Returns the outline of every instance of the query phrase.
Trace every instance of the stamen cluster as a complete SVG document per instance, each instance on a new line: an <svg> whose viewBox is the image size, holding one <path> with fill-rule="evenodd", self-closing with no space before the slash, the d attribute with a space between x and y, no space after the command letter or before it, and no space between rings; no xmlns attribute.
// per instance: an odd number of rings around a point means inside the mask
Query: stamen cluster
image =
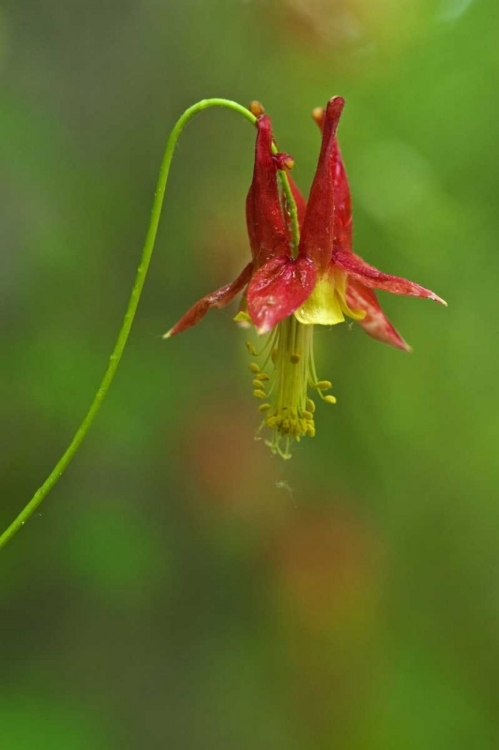
<svg viewBox="0 0 499 750"><path fill-rule="evenodd" d="M337 398L324 393L332 387L331 381L317 379L313 348L313 326L302 325L295 317L290 317L277 325L269 336L260 354L250 341L246 344L251 356L263 358L262 366L253 361L249 366L253 376L253 396L265 402L259 406L259 410L264 416L258 432L266 428L272 430L272 438L266 442L273 452L286 459L290 458L290 449L292 441L299 441L302 436L314 437L316 430L314 417L315 411L315 403L309 396L309 389L314 390L325 403L334 404Z"/></svg>

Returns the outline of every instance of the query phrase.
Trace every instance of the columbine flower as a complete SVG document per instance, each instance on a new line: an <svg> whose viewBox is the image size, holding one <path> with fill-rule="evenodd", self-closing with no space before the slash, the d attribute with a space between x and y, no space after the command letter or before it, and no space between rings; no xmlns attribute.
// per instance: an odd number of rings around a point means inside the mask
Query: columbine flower
<svg viewBox="0 0 499 750"><path fill-rule="evenodd" d="M331 387L330 381L318 379L313 354L313 329L315 324L331 326L343 322L347 316L358 322L370 336L404 350L410 349L381 310L373 289L377 288L397 294L427 298L446 304L433 292L405 279L380 272L352 252L352 210L348 181L336 137L336 131L345 100L335 96L324 109L314 110L314 117L322 129L322 143L318 164L307 205L291 177L287 176L298 216L293 227L293 209L278 179L278 172L282 174L293 166L293 159L285 153L272 154L273 139L270 119L257 108L257 133L254 172L246 204L246 213L252 260L243 270L236 280L199 300L165 336L169 337L185 330L200 321L211 307L224 307L240 292L245 289L237 321L243 325L254 325L259 333L270 335L261 353L263 364L252 363L254 396L263 401L259 408L263 415L262 426L272 430L271 449L288 459L291 441L315 434L313 393L327 403L335 403L335 396L325 394ZM258 356L252 344L247 343L250 354Z"/></svg>

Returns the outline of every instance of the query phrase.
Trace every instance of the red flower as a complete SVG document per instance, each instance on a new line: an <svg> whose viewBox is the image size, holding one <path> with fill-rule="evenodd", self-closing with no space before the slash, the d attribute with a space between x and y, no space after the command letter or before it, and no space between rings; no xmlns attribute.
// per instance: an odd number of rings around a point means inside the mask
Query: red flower
<svg viewBox="0 0 499 750"><path fill-rule="evenodd" d="M257 121L257 136L253 179L246 201L247 226L252 256L252 260L243 270L236 280L199 300L164 337L170 337L183 331L199 322L211 307L225 307L249 282L248 295L252 310L251 317L260 334L268 332L282 319L292 314L311 294L316 280L316 272L313 260L305 256L294 259L288 230L282 208L277 179L278 168L292 165L291 157L285 154L272 154L271 148L273 141L270 118L263 114Z"/></svg>
<svg viewBox="0 0 499 750"><path fill-rule="evenodd" d="M254 173L246 204L247 223L252 259L235 281L204 297L190 309L165 336L170 337L198 323L211 307L223 307L246 287L237 321L254 325L260 334L272 332L267 348L267 357L262 368L253 362L255 397L270 400L259 408L265 415L263 425L275 430L271 448L285 457L289 456L290 441L306 434L315 435L314 405L307 392L310 387L326 402L335 403L334 397L323 395L332 385L328 381L318 381L313 360L312 334L314 324L333 325L344 321L345 315L359 322L368 334L379 340L405 350L410 349L381 310L373 289L377 288L397 294L428 298L444 304L443 300L429 290L405 279L383 273L364 261L352 252L352 208L348 182L336 136L337 127L344 104L343 97L333 97L325 109L314 110L314 117L322 129L322 144L317 168L307 205L291 177L287 176L289 191L280 190L278 178L294 164L288 154L272 153L273 140L270 119L263 113L258 118ZM269 364L273 367L271 376L264 371ZM293 209L297 218L293 224Z"/></svg>

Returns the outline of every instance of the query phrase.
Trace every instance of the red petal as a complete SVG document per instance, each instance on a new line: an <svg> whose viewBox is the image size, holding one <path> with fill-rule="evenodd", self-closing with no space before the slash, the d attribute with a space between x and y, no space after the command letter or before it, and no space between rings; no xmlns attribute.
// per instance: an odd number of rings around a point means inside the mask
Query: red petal
<svg viewBox="0 0 499 750"><path fill-rule="evenodd" d="M360 326L373 338L397 348L410 352L411 348L404 340L390 322L382 310L376 297L375 292L356 281L349 280L346 296L349 305L355 308L359 308L365 311L366 315L362 320L357 321Z"/></svg>
<svg viewBox="0 0 499 750"><path fill-rule="evenodd" d="M279 322L292 314L306 300L313 290L316 280L316 270L312 260L304 257L293 259L281 257L270 261L255 273L249 285L247 294L248 312L259 333L265 333L269 331Z"/></svg>
<svg viewBox="0 0 499 750"><path fill-rule="evenodd" d="M189 310L162 338L168 338L181 332L197 324L206 314L211 307L222 308L229 304L232 300L244 287L249 281L252 275L253 269L253 263L249 263L244 269L235 281L220 288L214 292L202 298L194 305Z"/></svg>
<svg viewBox="0 0 499 750"><path fill-rule="evenodd" d="M311 189L300 242L300 254L313 258L320 273L324 272L329 264L333 251L335 187L333 176L333 161L335 153L335 135L339 120L344 104L344 99L340 97L335 97L329 101L325 115L321 151L313 183Z"/></svg>
<svg viewBox="0 0 499 750"><path fill-rule="evenodd" d="M334 245L346 251L352 249L352 209L350 189L346 172L337 138L335 136L333 147L333 151L331 167L334 187L334 214L333 218L334 228ZM313 117L322 131L324 127L326 114L326 110L322 108L316 108L313 113Z"/></svg>
<svg viewBox="0 0 499 750"><path fill-rule="evenodd" d="M333 265L341 268L346 271L348 275L365 286L371 288L378 288L395 294L427 298L445 305L448 304L433 292L415 283L403 278L383 273L374 267L368 264L355 254L341 251L337 251L334 256Z"/></svg>
<svg viewBox="0 0 499 750"><path fill-rule="evenodd" d="M277 180L277 164L271 153L273 136L269 116L263 115L256 121L257 133L253 179L246 201L246 210L247 226L252 253L257 265L260 266L272 258L290 253L287 231L281 208Z"/></svg>

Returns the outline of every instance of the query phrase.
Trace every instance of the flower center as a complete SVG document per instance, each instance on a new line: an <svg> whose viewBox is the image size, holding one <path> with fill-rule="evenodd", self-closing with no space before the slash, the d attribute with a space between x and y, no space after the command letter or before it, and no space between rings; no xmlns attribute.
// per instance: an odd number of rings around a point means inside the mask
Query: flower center
<svg viewBox="0 0 499 750"><path fill-rule="evenodd" d="M273 452L285 459L290 458L290 448L293 440L299 441L301 437L307 435L311 437L315 436L315 424L314 419L315 403L309 396L309 389L315 390L322 400L330 404L337 403L334 396L325 394L331 387L331 382L318 380L315 365L313 351L313 325L303 325L293 315L280 322L271 333L259 356L251 343L247 343L248 349L254 357L263 356L265 361L261 367L254 361L249 365L253 375L253 396L265 402L258 408L264 416L260 429L269 428L273 433L267 443Z"/></svg>
<svg viewBox="0 0 499 750"><path fill-rule="evenodd" d="M351 308L348 303L346 294L347 290L347 274L338 269L333 268L317 280L316 284L311 294L305 302L296 310L295 315L301 323L308 324L335 325L345 321L345 314L354 320L362 320L365 316L365 310Z"/></svg>

